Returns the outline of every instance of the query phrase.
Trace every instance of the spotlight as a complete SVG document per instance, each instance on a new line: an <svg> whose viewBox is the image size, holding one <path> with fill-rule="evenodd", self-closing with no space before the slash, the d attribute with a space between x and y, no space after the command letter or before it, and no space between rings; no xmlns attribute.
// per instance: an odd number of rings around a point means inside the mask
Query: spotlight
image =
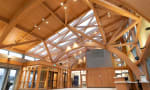
<svg viewBox="0 0 150 90"><path fill-rule="evenodd" d="M75 2L77 2L77 0L72 0Z"/></svg>
<svg viewBox="0 0 150 90"><path fill-rule="evenodd" d="M42 21L45 21L45 18L42 18Z"/></svg>
<svg viewBox="0 0 150 90"><path fill-rule="evenodd" d="M62 2L59 4L62 6L65 4Z"/></svg>
<svg viewBox="0 0 150 90"><path fill-rule="evenodd" d="M38 30L42 29L40 28L39 26Z"/></svg>
<svg viewBox="0 0 150 90"><path fill-rule="evenodd" d="M48 24L48 21L44 22L47 24Z"/></svg>

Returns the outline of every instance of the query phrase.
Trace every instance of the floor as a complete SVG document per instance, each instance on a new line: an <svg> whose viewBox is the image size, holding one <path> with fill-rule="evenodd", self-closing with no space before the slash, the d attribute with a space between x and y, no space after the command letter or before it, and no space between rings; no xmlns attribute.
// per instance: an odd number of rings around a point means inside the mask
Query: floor
<svg viewBox="0 0 150 90"><path fill-rule="evenodd" d="M52 89L55 90L117 90L114 88L66 88L64 89Z"/></svg>

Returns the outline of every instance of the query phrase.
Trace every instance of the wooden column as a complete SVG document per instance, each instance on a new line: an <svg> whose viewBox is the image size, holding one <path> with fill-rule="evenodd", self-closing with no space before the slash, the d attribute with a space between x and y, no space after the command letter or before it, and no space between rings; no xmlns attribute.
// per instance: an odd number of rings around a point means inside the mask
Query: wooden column
<svg viewBox="0 0 150 90"><path fill-rule="evenodd" d="M80 72L80 88L82 88L82 80L81 69Z"/></svg>
<svg viewBox="0 0 150 90"><path fill-rule="evenodd" d="M146 76L147 80L150 80L150 78L148 72L146 61L147 60L143 60L141 63L142 69L144 73Z"/></svg>
<svg viewBox="0 0 150 90"><path fill-rule="evenodd" d="M21 88L24 88L25 84L25 82L27 74L27 68L25 71L25 74L23 82L23 87Z"/></svg>
<svg viewBox="0 0 150 90"><path fill-rule="evenodd" d="M33 84L35 77L36 66L35 68L34 66L33 71L33 75L31 83L31 88L33 88Z"/></svg>
<svg viewBox="0 0 150 90"><path fill-rule="evenodd" d="M30 66L28 73L29 71L28 75L27 80L26 88L29 88L29 84L30 76L32 68Z"/></svg>
<svg viewBox="0 0 150 90"><path fill-rule="evenodd" d="M60 69L61 70L60 77L60 88L64 88L64 82L63 75L63 71L64 70Z"/></svg>
<svg viewBox="0 0 150 90"><path fill-rule="evenodd" d="M68 74L67 81L67 88L71 88L71 71L72 70L68 69L68 73L66 74Z"/></svg>
<svg viewBox="0 0 150 90"><path fill-rule="evenodd" d="M58 85L57 83L58 87L59 88L63 88L63 81L62 77L63 77L62 69L59 68L58 77Z"/></svg>
<svg viewBox="0 0 150 90"><path fill-rule="evenodd" d="M21 69L21 74L19 76L19 80L17 88L17 90L20 90L18 89L22 87L21 86L23 79L23 75L24 71L23 70L23 66Z"/></svg>
<svg viewBox="0 0 150 90"><path fill-rule="evenodd" d="M43 67L39 66L37 72L38 70L37 77L37 78L35 90L38 90L39 86L41 73L41 68Z"/></svg>
<svg viewBox="0 0 150 90"><path fill-rule="evenodd" d="M60 80L61 82L60 78L60 74L61 72L59 67L58 70L58 78L57 82L58 80L57 84L57 88L60 88Z"/></svg>
<svg viewBox="0 0 150 90"><path fill-rule="evenodd" d="M128 69L129 73L130 81L135 81L135 79L134 79L132 70L130 68Z"/></svg>
<svg viewBox="0 0 150 90"><path fill-rule="evenodd" d="M46 79L44 84L44 88L48 89L48 81L49 73L49 69L48 67L47 72Z"/></svg>

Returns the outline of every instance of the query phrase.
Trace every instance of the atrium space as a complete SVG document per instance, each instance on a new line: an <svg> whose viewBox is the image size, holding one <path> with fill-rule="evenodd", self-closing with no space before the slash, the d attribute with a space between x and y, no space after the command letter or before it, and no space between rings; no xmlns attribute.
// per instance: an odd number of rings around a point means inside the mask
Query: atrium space
<svg viewBox="0 0 150 90"><path fill-rule="evenodd" d="M0 0L0 90L150 90L150 6L150 0Z"/></svg>

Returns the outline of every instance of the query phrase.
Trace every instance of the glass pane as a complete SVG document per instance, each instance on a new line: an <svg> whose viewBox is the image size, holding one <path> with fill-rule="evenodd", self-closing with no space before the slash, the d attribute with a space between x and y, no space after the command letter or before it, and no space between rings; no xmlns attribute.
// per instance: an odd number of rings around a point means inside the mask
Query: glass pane
<svg viewBox="0 0 150 90"><path fill-rule="evenodd" d="M6 86L6 90L13 90L14 84L16 77L16 75L17 71L15 70L10 70L9 76L8 77L8 81Z"/></svg>
<svg viewBox="0 0 150 90"><path fill-rule="evenodd" d="M34 71L31 71L30 76L29 82L29 86L28 87L30 88L32 84L33 72Z"/></svg>
<svg viewBox="0 0 150 90"><path fill-rule="evenodd" d="M86 76L82 76L82 81L86 81Z"/></svg>
<svg viewBox="0 0 150 90"><path fill-rule="evenodd" d="M0 49L0 53L3 54L8 54L8 51L6 50Z"/></svg>
<svg viewBox="0 0 150 90"><path fill-rule="evenodd" d="M2 90L2 87L4 80L6 72L6 69L0 68L0 90Z"/></svg>
<svg viewBox="0 0 150 90"><path fill-rule="evenodd" d="M17 53L13 52L9 52L9 54L12 58L14 56L15 57L22 58L22 54Z"/></svg>
<svg viewBox="0 0 150 90"><path fill-rule="evenodd" d="M27 60L34 61L34 58L29 56L25 56L26 61Z"/></svg>

